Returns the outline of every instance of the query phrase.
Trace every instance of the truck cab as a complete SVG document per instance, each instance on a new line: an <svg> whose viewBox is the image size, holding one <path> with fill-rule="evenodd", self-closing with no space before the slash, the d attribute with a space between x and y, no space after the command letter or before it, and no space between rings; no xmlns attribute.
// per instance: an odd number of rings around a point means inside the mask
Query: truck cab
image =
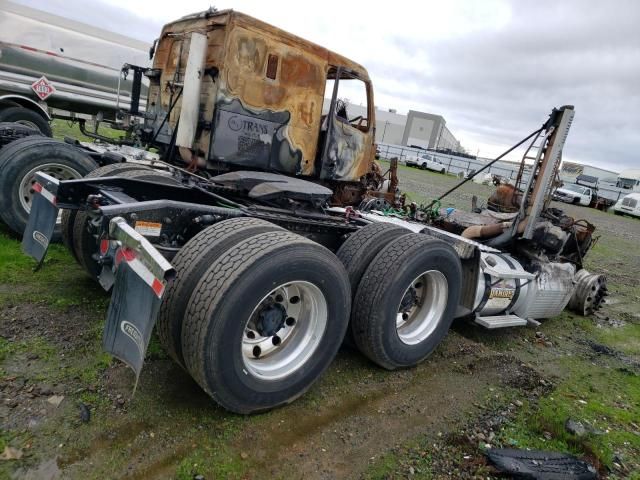
<svg viewBox="0 0 640 480"><path fill-rule="evenodd" d="M635 217L640 218L640 193L632 193L627 195L621 199L614 205L613 209L615 214L620 215L627 215Z"/></svg>
<svg viewBox="0 0 640 480"><path fill-rule="evenodd" d="M224 172L242 169L259 170L312 178L328 182L359 182L371 171L375 157L373 91L367 71L360 65L338 54L246 15L230 10L210 11L183 18L165 26L157 42L153 67L149 72L150 84L147 123L150 131L155 132L155 140L169 149L176 148L182 161L190 166ZM343 97L355 90L367 103L366 116L350 117ZM322 115L324 97L332 98L328 114Z"/></svg>

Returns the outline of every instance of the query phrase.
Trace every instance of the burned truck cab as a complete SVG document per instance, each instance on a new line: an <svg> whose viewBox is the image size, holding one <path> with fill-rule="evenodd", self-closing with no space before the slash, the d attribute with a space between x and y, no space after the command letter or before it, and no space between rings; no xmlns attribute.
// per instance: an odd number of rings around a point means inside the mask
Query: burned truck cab
<svg viewBox="0 0 640 480"><path fill-rule="evenodd" d="M302 177L318 182L351 182L358 184L375 169L373 90L367 72L362 66L324 48L246 15L231 10L209 11L186 17L165 26L157 43L152 69L147 122L155 143L162 147L167 157L187 165L192 169L220 173L236 170L256 170ZM366 115L350 118L344 98L355 94L367 102ZM330 99L328 107L323 109L325 98Z"/></svg>

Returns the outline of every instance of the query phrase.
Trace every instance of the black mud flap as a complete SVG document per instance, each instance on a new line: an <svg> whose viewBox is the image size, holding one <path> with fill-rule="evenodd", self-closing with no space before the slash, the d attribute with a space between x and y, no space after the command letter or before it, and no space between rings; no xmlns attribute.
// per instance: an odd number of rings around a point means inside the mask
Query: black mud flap
<svg viewBox="0 0 640 480"><path fill-rule="evenodd" d="M130 263L122 261L117 269L103 337L103 346L105 350L125 363L134 370L136 377L136 383L143 365L146 351L162 300L147 283L132 267Z"/></svg>
<svg viewBox="0 0 640 480"><path fill-rule="evenodd" d="M31 208L28 223L23 235L22 246L24 252L34 258L38 263L38 269L43 261L48 249L56 224L59 210L56 198L59 184L58 180L43 173L39 172L35 175L36 181L34 185L35 194L33 195Z"/></svg>
<svg viewBox="0 0 640 480"><path fill-rule="evenodd" d="M593 466L570 455L554 452L534 450L502 449L490 449L486 453L490 461L502 472L512 475L514 479L547 480L597 480L597 472Z"/></svg>
<svg viewBox="0 0 640 480"><path fill-rule="evenodd" d="M108 352L132 368L136 376L136 385L143 366L145 355L153 328L156 321L167 281L174 277L175 271L168 261L141 235L126 223L124 219L117 217L111 220L109 227L110 241L101 248L108 255L114 255L115 276L104 268L100 280L104 287L114 285L103 337L103 348Z"/></svg>

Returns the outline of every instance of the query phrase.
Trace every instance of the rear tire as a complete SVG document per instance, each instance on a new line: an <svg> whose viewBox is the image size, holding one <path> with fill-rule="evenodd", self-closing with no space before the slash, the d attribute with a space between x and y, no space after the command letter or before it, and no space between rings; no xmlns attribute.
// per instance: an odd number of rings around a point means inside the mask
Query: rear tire
<svg viewBox="0 0 640 480"><path fill-rule="evenodd" d="M341 260L347 271L351 287L352 295L354 295L365 271L369 265L380 251L394 240L405 234L410 233L408 229L389 223L375 223L366 226L353 233L343 244L337 252L337 257ZM350 325L345 336L345 344L350 347L355 347L352 330Z"/></svg>
<svg viewBox="0 0 640 480"><path fill-rule="evenodd" d="M441 174L446 174L446 169L444 168L443 167L440 171Z"/></svg>
<svg viewBox="0 0 640 480"><path fill-rule="evenodd" d="M57 140L36 136L16 140L0 150L0 217L14 231L22 235L28 221L35 173L41 170L56 178L63 180L80 178L97 168L97 164L87 155L76 147ZM54 230L53 241L59 241L61 237L61 226L59 222Z"/></svg>
<svg viewBox="0 0 640 480"><path fill-rule="evenodd" d="M276 225L263 220L245 217L226 220L213 225L203 230L188 241L171 261L176 271L176 278L167 285L156 325L157 332L161 343L165 349L178 364L184 367L181 341L183 320L189 304L190 297L204 274L213 261L224 255L227 250L246 239L260 233L275 231L286 231Z"/></svg>
<svg viewBox="0 0 640 480"><path fill-rule="evenodd" d="M85 211L78 211L73 224L72 242L74 255L80 264L91 277L96 280L101 272L102 266L98 261L96 257L99 251L99 244L97 235L91 225L91 217L89 213ZM179 183L171 177L160 174L150 169L139 169L125 171L118 174L119 177L153 181L175 185Z"/></svg>
<svg viewBox="0 0 640 480"><path fill-rule="evenodd" d="M412 233L400 237L397 241L381 250L365 272L356 292L353 309L352 326L355 341L361 352L374 362L389 370L413 366L425 359L445 337L453 320L459 301L462 272L459 257L450 245L421 234Z"/></svg>
<svg viewBox="0 0 640 480"><path fill-rule="evenodd" d="M38 130L18 123L8 122L2 122L0 125L0 149L18 139L31 136L42 136L42 133Z"/></svg>
<svg viewBox="0 0 640 480"><path fill-rule="evenodd" d="M63 210L61 220L61 235L63 244L66 246L76 260L78 260L73 244L73 235L74 225L78 210ZM125 172L137 170L149 170L148 168L140 165L120 163L108 165L98 168L88 174L83 178L94 178L119 175Z"/></svg>
<svg viewBox="0 0 640 480"><path fill-rule="evenodd" d="M52 131L48 120L38 113L32 110L19 106L11 107L0 110L0 122L7 122L18 123L25 126L39 130L44 135L48 137L52 137Z"/></svg>
<svg viewBox="0 0 640 480"><path fill-rule="evenodd" d="M291 402L304 393L323 373L336 355L347 327L351 295L346 271L335 255L320 245L288 232L270 232L254 236L234 246L213 262L203 276L191 298L183 327L182 342L185 364L191 374L206 392L223 407L234 412L245 414L268 410ZM276 343L274 338L281 334L283 338Z"/></svg>
<svg viewBox="0 0 640 480"><path fill-rule="evenodd" d="M341 260L347 271L352 291L355 292L365 271L371 262L381 250L397 238L410 232L410 230L394 224L381 222L371 224L364 227L349 236L336 253L337 257Z"/></svg>

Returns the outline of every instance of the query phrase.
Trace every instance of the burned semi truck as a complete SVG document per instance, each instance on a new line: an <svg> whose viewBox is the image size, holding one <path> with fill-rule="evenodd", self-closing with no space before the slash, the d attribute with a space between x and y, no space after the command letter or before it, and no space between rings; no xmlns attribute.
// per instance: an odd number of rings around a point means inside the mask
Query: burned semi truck
<svg viewBox="0 0 640 480"><path fill-rule="evenodd" d="M414 366L426 358L444 338L454 318L467 318L487 328L522 325L558 315L567 305L584 315L598 308L607 292L604 277L583 270L583 258L595 241L593 225L572 219L550 206L551 188L574 113L573 106L554 109L548 119L521 143L531 140L528 151L534 160L530 177L493 201L497 211L452 212L433 206L404 205L393 163L385 174L375 160L373 90L366 69L342 56L238 12L208 10L165 26L156 46L153 67L146 72L151 84L143 125L136 133L140 145L156 148L158 154L129 146L55 143L32 140L13 142L14 157L5 157L4 166L14 168L21 151L39 145L49 162L66 162L74 154L103 165L81 180L62 180L38 171L31 186L31 210L23 237L23 249L41 263L57 229L77 261L112 295L104 331L104 348L128 364L139 375L153 327L170 356L189 373L216 402L236 413L254 413L286 404L303 394L331 363L345 337L373 362L389 370ZM351 118L338 92L344 82L360 82L367 99L367 117ZM322 99L331 98L329 112L323 116Z"/></svg>

